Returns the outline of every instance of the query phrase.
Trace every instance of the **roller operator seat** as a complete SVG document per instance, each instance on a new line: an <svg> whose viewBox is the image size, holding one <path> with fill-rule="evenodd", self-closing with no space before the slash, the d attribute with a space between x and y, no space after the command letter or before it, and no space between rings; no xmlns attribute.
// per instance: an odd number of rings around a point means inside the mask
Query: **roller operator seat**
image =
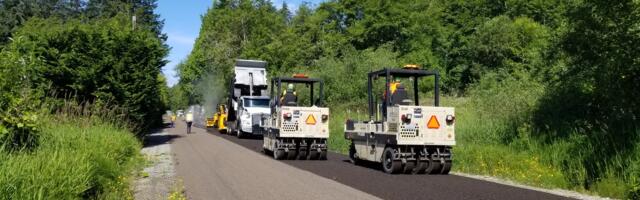
<svg viewBox="0 0 640 200"><path fill-rule="evenodd" d="M392 105L410 105L414 102L410 99L409 100L408 94L404 86L402 85L398 85L396 90L391 96Z"/></svg>

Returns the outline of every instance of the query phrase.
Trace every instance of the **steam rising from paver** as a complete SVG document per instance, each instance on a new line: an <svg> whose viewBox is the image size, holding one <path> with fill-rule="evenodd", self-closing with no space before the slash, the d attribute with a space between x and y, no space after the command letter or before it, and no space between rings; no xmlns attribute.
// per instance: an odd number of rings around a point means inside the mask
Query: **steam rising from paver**
<svg viewBox="0 0 640 200"><path fill-rule="evenodd" d="M202 77L200 81L196 83L195 88L202 95L203 101L202 105L195 107L201 107L194 109L194 114L198 124L204 126L204 122L207 117L211 117L215 114L217 104L220 103L225 94L224 80L220 74L212 72Z"/></svg>

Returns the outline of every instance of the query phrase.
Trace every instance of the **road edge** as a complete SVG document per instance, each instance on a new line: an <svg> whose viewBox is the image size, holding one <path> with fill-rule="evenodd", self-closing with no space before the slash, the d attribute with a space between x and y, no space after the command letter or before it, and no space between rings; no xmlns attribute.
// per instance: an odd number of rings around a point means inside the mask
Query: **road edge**
<svg viewBox="0 0 640 200"><path fill-rule="evenodd" d="M170 137L167 129L162 130L148 135L145 140L148 138L154 138L155 141L161 141L158 143L146 146L141 149L141 154L145 157L145 161L148 163L142 171L143 175L137 178L134 183L134 199L139 200L144 200L167 199L173 191L175 186L177 183L175 165L170 144Z"/></svg>
<svg viewBox="0 0 640 200"><path fill-rule="evenodd" d="M526 185L513 181L499 178L491 176L479 175L469 174L458 172L451 172L450 174L463 177L495 183L514 187L541 192L552 194L565 197L578 199L599 200L611 200L612 198L596 196L594 195L590 195L582 193L575 191L560 189L548 189Z"/></svg>

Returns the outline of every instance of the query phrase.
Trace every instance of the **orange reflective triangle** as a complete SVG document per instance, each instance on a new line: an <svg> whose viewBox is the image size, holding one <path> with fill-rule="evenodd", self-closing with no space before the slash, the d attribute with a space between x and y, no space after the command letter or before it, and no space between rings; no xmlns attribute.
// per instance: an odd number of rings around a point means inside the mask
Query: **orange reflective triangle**
<svg viewBox="0 0 640 200"><path fill-rule="evenodd" d="M432 115L430 119L427 124L427 127L430 129L437 129L441 126L440 125L435 115Z"/></svg>
<svg viewBox="0 0 640 200"><path fill-rule="evenodd" d="M310 125L314 125L316 124L316 120L314 116L311 114L311 116L310 114L306 120L306 123Z"/></svg>

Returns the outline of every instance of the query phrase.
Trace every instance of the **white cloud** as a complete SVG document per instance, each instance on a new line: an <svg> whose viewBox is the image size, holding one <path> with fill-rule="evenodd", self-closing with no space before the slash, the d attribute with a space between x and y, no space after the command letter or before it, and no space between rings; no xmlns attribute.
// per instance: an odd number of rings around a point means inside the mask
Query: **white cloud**
<svg viewBox="0 0 640 200"><path fill-rule="evenodd" d="M176 77L177 74L175 69L177 62L171 61L165 65L162 69L162 73L163 73L167 81L167 85L170 86L176 85L178 81L178 77Z"/></svg>
<svg viewBox="0 0 640 200"><path fill-rule="evenodd" d="M170 46L185 46L192 47L195 41L195 37L191 36L183 35L185 34L175 33L169 32L168 34L167 32L168 39L167 41Z"/></svg>

